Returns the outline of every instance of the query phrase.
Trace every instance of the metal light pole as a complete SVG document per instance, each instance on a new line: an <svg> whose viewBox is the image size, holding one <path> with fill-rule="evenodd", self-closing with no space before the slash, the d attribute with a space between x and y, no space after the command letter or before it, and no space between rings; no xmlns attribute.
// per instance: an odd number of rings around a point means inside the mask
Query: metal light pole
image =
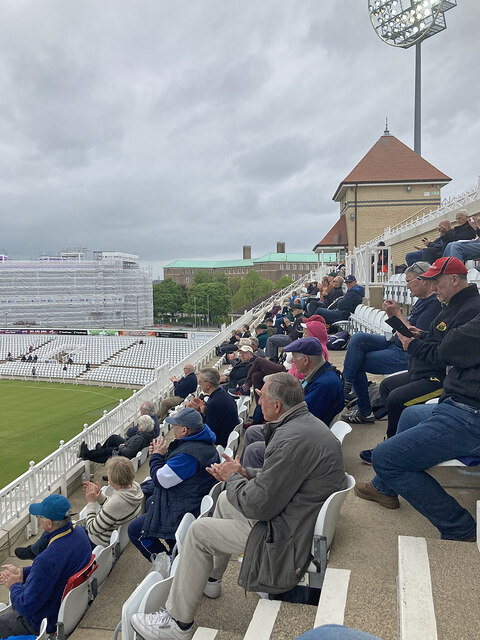
<svg viewBox="0 0 480 640"><path fill-rule="evenodd" d="M414 118L414 151L421 156L421 43L426 39L446 29L445 12L455 7L457 3L456 0L368 0L369 13L373 28L379 37L386 43L392 46L406 49L414 45L416 49L415 64L415 95Z"/></svg>
<svg viewBox="0 0 480 640"><path fill-rule="evenodd" d="M207 295L207 325L208 327L210 323L209 310L209 295Z"/></svg>
<svg viewBox="0 0 480 640"><path fill-rule="evenodd" d="M194 328L196 328L196 298L193 298L194 306Z"/></svg>

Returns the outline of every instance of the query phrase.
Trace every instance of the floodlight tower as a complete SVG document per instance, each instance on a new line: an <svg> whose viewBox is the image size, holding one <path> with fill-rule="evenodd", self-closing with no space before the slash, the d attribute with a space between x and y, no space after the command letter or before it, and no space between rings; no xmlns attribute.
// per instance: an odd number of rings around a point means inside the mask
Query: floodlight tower
<svg viewBox="0 0 480 640"><path fill-rule="evenodd" d="M368 0L370 18L377 35L387 44L405 49L415 45L416 49L415 68L415 105L414 128L414 151L421 156L421 42L426 39L446 29L445 12L456 6L456 0Z"/></svg>

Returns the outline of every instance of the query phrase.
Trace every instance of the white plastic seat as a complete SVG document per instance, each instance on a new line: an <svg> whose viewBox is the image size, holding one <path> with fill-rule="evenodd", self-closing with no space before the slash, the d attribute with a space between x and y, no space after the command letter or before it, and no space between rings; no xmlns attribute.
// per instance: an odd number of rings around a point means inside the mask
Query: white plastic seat
<svg viewBox="0 0 480 640"><path fill-rule="evenodd" d="M174 548L172 552L172 560L180 553L182 545L189 527L196 519L191 512L187 512L183 517L175 533L175 537L176 543Z"/></svg>
<svg viewBox="0 0 480 640"><path fill-rule="evenodd" d="M335 492L329 496L322 506L318 515L314 531L314 535L324 536L327 540L327 550L329 549L333 541L341 507L348 493L355 486L355 480L353 476L346 473L347 485L345 489Z"/></svg>
<svg viewBox="0 0 480 640"><path fill-rule="evenodd" d="M47 618L44 618L41 623L39 634L36 638L36 640L47 640L49 636L48 635L46 631L48 622Z"/></svg>
<svg viewBox="0 0 480 640"><path fill-rule="evenodd" d="M95 572L93 580L96 582L96 588L98 589L101 587L108 576L113 566L115 558L115 551L118 540L118 530L114 530L111 535L110 539L110 543L107 547L99 546L95 547L93 551L97 565L97 569Z"/></svg>
<svg viewBox="0 0 480 640"><path fill-rule="evenodd" d="M90 580L87 580L76 587L69 592L62 601L58 615L57 626L57 640L63 640L72 633L81 620L88 609L90 588Z"/></svg>
<svg viewBox="0 0 480 640"><path fill-rule="evenodd" d="M344 437L352 431L351 425L343 421L337 421L331 428L331 432L335 435L342 445Z"/></svg>
<svg viewBox="0 0 480 640"><path fill-rule="evenodd" d="M212 496L208 494L202 498L202 500L200 508L200 513L198 517L199 518L206 517L214 505L214 501Z"/></svg>
<svg viewBox="0 0 480 640"><path fill-rule="evenodd" d="M115 552L117 559L121 554L129 543L128 530L128 523L122 525L117 529L118 535L118 543L116 546Z"/></svg>
<svg viewBox="0 0 480 640"><path fill-rule="evenodd" d="M151 585L144 595L139 607L138 613L152 613L157 611L165 606L173 580L173 574L167 578L158 581ZM134 630L133 635L133 639L140 638Z"/></svg>
<svg viewBox="0 0 480 640"><path fill-rule="evenodd" d="M122 640L133 640L135 632L131 626L130 621L133 614L138 612L141 604L148 590L155 584L163 580L161 574L155 571L151 571L136 588L122 606Z"/></svg>
<svg viewBox="0 0 480 640"><path fill-rule="evenodd" d="M230 434L227 441L227 448L230 448L232 451L234 457L238 449L239 443L239 439L240 437L238 432L234 430Z"/></svg>

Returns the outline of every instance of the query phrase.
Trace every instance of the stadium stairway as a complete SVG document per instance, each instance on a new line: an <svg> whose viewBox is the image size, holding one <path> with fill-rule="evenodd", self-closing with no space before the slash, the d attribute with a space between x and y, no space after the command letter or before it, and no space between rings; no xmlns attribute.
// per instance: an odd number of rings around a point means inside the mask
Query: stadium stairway
<svg viewBox="0 0 480 640"><path fill-rule="evenodd" d="M374 503L360 500L351 492L343 505L329 562L329 570L339 570L340 582L333 579L323 590L319 612L315 606L267 602L278 609L269 634L263 610L254 615L260 598L254 593L246 593L237 585L238 559L233 557L227 569L222 596L217 600L202 599L195 621L196 626L218 632L196 632L195 640L269 640L293 640L316 623L339 622L372 633L385 640L480 640L478 618L480 555L477 544L440 540L436 529L402 499L400 510L387 510ZM120 617L123 603L144 577L151 565L129 544L75 632L70 636L72 640L111 640ZM360 450L374 446L384 438L386 421L365 425L355 425L343 444L346 471L359 480L368 481L373 476L372 468L362 463L357 455ZM480 496L479 478L460 475L455 469L443 467L431 471L445 488L473 513ZM77 514L84 505L83 491L79 490L72 497L72 505ZM344 353L336 352L331 354L332 363L341 368ZM141 481L148 473L148 465L143 465L135 476ZM397 617L400 613L402 619L412 621L411 625L403 624L400 637ZM6 602L8 594L4 587L0 587L0 601ZM95 477L100 480L104 466L96 464ZM17 558L6 560L19 565Z"/></svg>

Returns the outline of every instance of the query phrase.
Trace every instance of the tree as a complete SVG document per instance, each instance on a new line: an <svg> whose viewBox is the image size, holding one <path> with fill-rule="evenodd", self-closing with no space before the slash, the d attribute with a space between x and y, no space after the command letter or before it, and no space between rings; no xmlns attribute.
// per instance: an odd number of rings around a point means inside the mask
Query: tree
<svg viewBox="0 0 480 640"><path fill-rule="evenodd" d="M234 276L229 278L228 279L228 285L232 296L234 296L240 288L242 280L242 278L238 276Z"/></svg>
<svg viewBox="0 0 480 640"><path fill-rule="evenodd" d="M293 281L289 276L285 275L284 275L275 282L275 287L279 289L282 289L289 286L293 283Z"/></svg>
<svg viewBox="0 0 480 640"><path fill-rule="evenodd" d="M184 306L184 312L190 314L196 313L198 315L209 315L211 320L215 322L221 321L227 318L230 309L231 299L231 295L227 285L220 282L194 284L188 291L188 295L187 302Z"/></svg>
<svg viewBox="0 0 480 640"><path fill-rule="evenodd" d="M273 282L268 279L261 278L256 270L251 270L242 280L239 288L232 298L232 309L237 309L270 292L274 287Z"/></svg>
<svg viewBox="0 0 480 640"><path fill-rule="evenodd" d="M154 317L158 317L162 315L173 315L181 312L186 299L186 293L182 286L175 282L170 277L161 282L153 285L153 295Z"/></svg>
<svg viewBox="0 0 480 640"><path fill-rule="evenodd" d="M213 283L215 280L215 276L204 269L200 269L195 275L193 279L194 286L195 285L197 285L207 283Z"/></svg>

